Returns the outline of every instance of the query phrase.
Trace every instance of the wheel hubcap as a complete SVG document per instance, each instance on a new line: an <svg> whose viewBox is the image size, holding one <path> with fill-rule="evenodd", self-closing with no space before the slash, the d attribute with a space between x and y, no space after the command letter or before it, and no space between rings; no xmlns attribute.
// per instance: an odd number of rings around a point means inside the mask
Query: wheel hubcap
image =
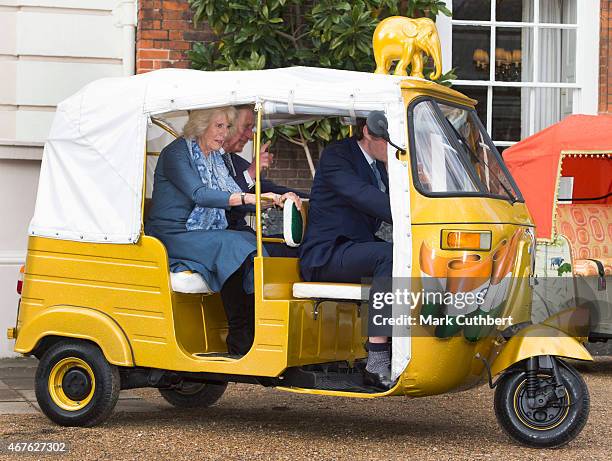
<svg viewBox="0 0 612 461"><path fill-rule="evenodd" d="M74 401L79 401L85 399L91 391L92 386L91 384L91 380L86 370L76 367L69 370L65 375L62 381L62 387L67 397Z"/></svg>
<svg viewBox="0 0 612 461"><path fill-rule="evenodd" d="M527 426L536 430L549 430L561 424L569 412L569 395L566 388L564 397L558 398L553 394L551 399L545 404L538 408L532 408L529 403L526 388L526 379L518 386L514 396L514 408L517 415L522 422ZM551 377L540 377L540 385L538 391L538 396L534 399L538 406L542 404L545 400L542 395L546 391L552 392L553 386L553 381Z"/></svg>
<svg viewBox="0 0 612 461"><path fill-rule="evenodd" d="M92 369L84 360L74 357L68 357L57 362L53 367L49 375L48 384L48 391L52 401L59 407L68 411L76 411L81 409L88 405L92 399L95 392L95 377Z"/></svg>
<svg viewBox="0 0 612 461"><path fill-rule="evenodd" d="M184 382L174 390L183 395L194 395L201 391L205 387L206 383L188 382Z"/></svg>

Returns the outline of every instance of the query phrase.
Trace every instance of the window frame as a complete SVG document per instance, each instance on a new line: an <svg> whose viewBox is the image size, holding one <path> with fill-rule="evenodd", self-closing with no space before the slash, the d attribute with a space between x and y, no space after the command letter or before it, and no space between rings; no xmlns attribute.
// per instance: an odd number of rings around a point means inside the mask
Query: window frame
<svg viewBox="0 0 612 461"><path fill-rule="evenodd" d="M505 164L502 157L479 118L474 108L431 96L419 96L409 103L407 110L407 115L409 132L410 154L410 165L413 185L420 195L430 198L441 198L474 197L502 200L511 203L524 203L524 199L517 185ZM448 140L459 155L460 160L464 168L463 149L458 143L456 136L448 126L448 121L437 104L442 104L465 110L477 125L488 143L493 147L491 151L502 171L506 176L516 196L512 201L510 197L486 193L481 190L473 192L466 191L452 192L434 192L424 190L418 178L417 159L417 149L415 137L414 116L414 109L418 104L427 101L433 102L435 115L440 126ZM470 167L465 169L470 178L478 188L484 187L481 181Z"/></svg>
<svg viewBox="0 0 612 461"><path fill-rule="evenodd" d="M540 21L540 0L533 0L533 16L529 22L496 21L496 8L497 0L490 0L491 12L489 20L457 20L439 13L437 20L437 24L442 44L443 64L443 71L446 72L452 69L452 44L453 26L466 26L483 27L490 31L489 55L494 63L497 29L512 27L517 28L530 27L532 31L533 48L531 51L533 63L533 76L530 82L512 82L496 81L494 66L490 66L488 80L467 80L459 79L452 81L453 85L474 88L486 88L486 118L483 123L488 133L492 133L493 123L493 89L499 87L510 87L527 88L529 92L529 131L519 138L522 139L535 133L535 128L537 108L535 103L537 89L548 88L571 91L571 113L597 114L599 101L599 26L600 0L576 0L576 22L572 24L547 23ZM539 82L540 75L539 46L540 32L544 29L576 30L575 83ZM518 141L493 140L496 147L505 147L513 145ZM521 103L521 114L527 114L527 109ZM452 11L452 0L447 0L447 8Z"/></svg>

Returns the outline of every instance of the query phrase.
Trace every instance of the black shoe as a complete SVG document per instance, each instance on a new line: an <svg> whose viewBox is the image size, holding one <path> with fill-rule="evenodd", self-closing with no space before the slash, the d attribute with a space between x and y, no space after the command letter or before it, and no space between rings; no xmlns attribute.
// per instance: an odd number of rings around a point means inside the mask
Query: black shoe
<svg viewBox="0 0 612 461"><path fill-rule="evenodd" d="M253 335L251 335L247 332L243 332L233 333L229 334L226 341L228 354L231 356L237 356L241 357L247 354L251 350L253 343Z"/></svg>
<svg viewBox="0 0 612 461"><path fill-rule="evenodd" d="M394 386L395 382L391 379L390 375L390 371L387 373L377 373L369 372L366 368L363 371L363 381L364 385L374 387L386 391L390 389Z"/></svg>

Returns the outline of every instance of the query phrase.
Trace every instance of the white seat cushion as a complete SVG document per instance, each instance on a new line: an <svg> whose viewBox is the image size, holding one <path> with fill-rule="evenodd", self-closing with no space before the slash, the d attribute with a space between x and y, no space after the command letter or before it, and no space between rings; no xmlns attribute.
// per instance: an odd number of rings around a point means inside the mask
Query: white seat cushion
<svg viewBox="0 0 612 461"><path fill-rule="evenodd" d="M172 290L176 292L187 293L199 293L204 294L213 292L199 273L188 271L182 271L184 272L172 273L171 271L170 275Z"/></svg>
<svg viewBox="0 0 612 461"><path fill-rule="evenodd" d="M293 284L293 296L297 298L329 299L352 300L368 300L370 286L358 284L340 283L303 282L302 282Z"/></svg>

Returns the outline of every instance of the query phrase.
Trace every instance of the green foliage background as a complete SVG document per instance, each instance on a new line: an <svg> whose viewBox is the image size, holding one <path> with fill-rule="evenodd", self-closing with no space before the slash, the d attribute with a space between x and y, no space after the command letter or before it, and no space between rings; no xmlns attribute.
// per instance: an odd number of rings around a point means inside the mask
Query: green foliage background
<svg viewBox="0 0 612 461"><path fill-rule="evenodd" d="M395 15L435 18L438 13L451 16L443 0L354 0L350 1L332 0L232 0L228 1L208 0L189 0L194 16L195 26L204 21L208 23L218 39L210 43L196 43L190 53L193 68L204 70L247 70L297 66L308 66L372 72L375 68L371 42L375 27L384 18ZM348 135L348 128L333 120L326 119L297 127L285 127L265 134L269 137L281 136L303 146L307 142L315 142L319 145ZM444 83L454 77L452 70L440 78L439 82Z"/></svg>

